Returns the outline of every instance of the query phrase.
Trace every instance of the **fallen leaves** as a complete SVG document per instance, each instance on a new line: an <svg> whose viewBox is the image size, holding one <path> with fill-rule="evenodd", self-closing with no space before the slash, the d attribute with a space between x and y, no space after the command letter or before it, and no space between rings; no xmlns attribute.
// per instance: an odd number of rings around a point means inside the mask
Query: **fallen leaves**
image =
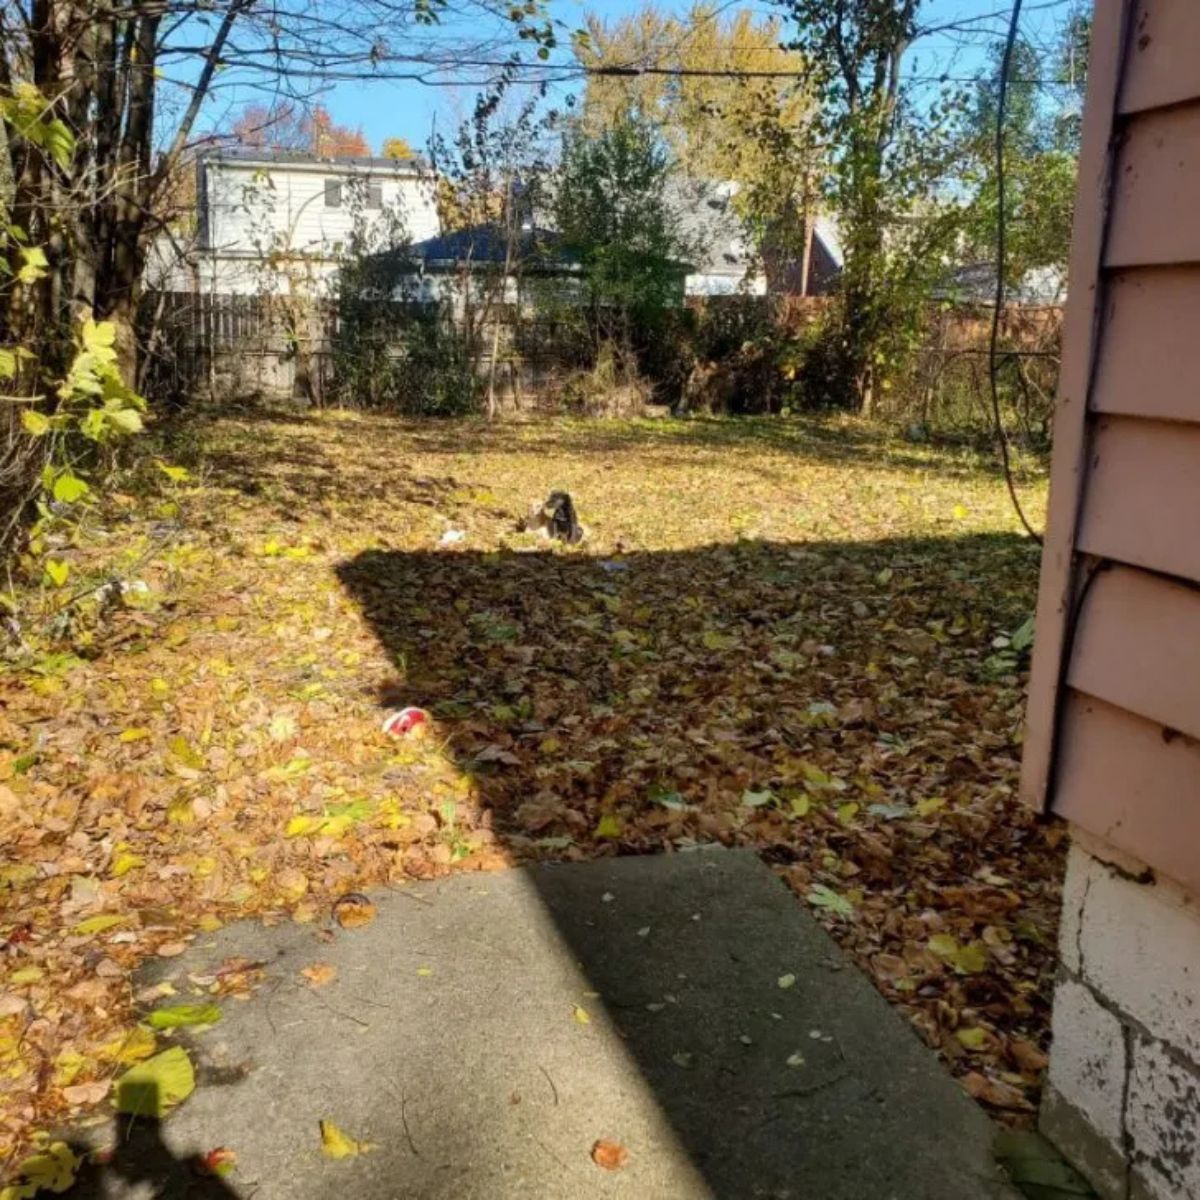
<svg viewBox="0 0 1200 1200"><path fill-rule="evenodd" d="M118 1078L114 1087L114 1107L118 1113L160 1119L190 1095L195 1089L194 1067L185 1049L176 1046L151 1057L131 1068Z"/></svg>
<svg viewBox="0 0 1200 1200"><path fill-rule="evenodd" d="M210 1003L185 1003L155 1009L144 1017L145 1024L155 1030L163 1030L215 1024L221 1019L222 1013L218 1005Z"/></svg>
<svg viewBox="0 0 1200 1200"><path fill-rule="evenodd" d="M736 845L755 847L961 1077L973 1072L1035 1101L1044 1064L1063 848L1058 828L1035 823L1015 799L1026 646L1037 554L1014 536L1002 483L972 455L894 442L865 424L835 420L437 427L331 413L283 421L223 419L201 428L209 469L177 497L181 538L137 569L148 590L87 643L42 645L26 670L0 673L0 947L0 1158L20 1156L31 1136L89 1103L101 1078L157 1052L153 1030L141 1029L128 975L149 956L174 957L240 917L315 921L346 893L513 862ZM571 482L595 530L584 552L521 554L504 511L519 512L551 472ZM158 518L129 509L70 554L72 580L109 572L114 552L140 559ZM201 969L190 1003L254 993L264 964L243 962ZM382 715L419 703L437 735L421 740L380 734ZM462 526L469 506L470 548L437 549L446 522ZM465 462L476 481L454 501L442 483ZM42 1070L64 1050L79 1056L75 1077ZM1012 1120L1012 1096L986 1089L979 1098ZM484 486L495 497L485 514L468 498ZM36 1013L36 1045L20 1033Z"/></svg>
<svg viewBox="0 0 1200 1200"><path fill-rule="evenodd" d="M595 1142L591 1151L592 1161L599 1167L608 1171L614 1171L622 1169L627 1163L629 1159L629 1153L625 1146L617 1142L606 1139L600 1139Z"/></svg>
<svg viewBox="0 0 1200 1200"><path fill-rule="evenodd" d="M23 1160L17 1168L14 1181L8 1186L0 1188L0 1200L29 1200L41 1193L61 1194L69 1190L73 1185L82 1160L65 1142L57 1141L51 1143L42 1151Z"/></svg>
<svg viewBox="0 0 1200 1200"><path fill-rule="evenodd" d="M356 929L371 923L377 915L376 905L367 897L360 893L348 893L337 898L332 909L334 919L343 929Z"/></svg>
<svg viewBox="0 0 1200 1200"><path fill-rule="evenodd" d="M202 1176L221 1178L229 1174L236 1166L237 1156L235 1151L226 1147L217 1147L196 1158L194 1165L196 1173Z"/></svg>
<svg viewBox="0 0 1200 1200"><path fill-rule="evenodd" d="M337 968L331 964L324 962L318 962L301 969L300 974L307 979L312 988L321 988L331 983L337 976Z"/></svg>
<svg viewBox="0 0 1200 1200"><path fill-rule="evenodd" d="M373 1144L356 1140L347 1134L331 1121L322 1119L319 1124L322 1152L328 1157L338 1160L356 1156L374 1149Z"/></svg>

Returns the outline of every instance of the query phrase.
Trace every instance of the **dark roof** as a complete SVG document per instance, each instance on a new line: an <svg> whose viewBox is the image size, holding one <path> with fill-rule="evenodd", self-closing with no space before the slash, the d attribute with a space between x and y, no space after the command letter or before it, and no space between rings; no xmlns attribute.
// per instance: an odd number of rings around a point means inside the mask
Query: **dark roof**
<svg viewBox="0 0 1200 1200"><path fill-rule="evenodd" d="M386 157L358 156L345 155L321 156L304 151L265 147L243 146L220 146L203 151L199 157L206 162L225 161L252 164L290 165L309 168L356 168L360 170L386 171L426 169L426 163L419 155L401 159Z"/></svg>
<svg viewBox="0 0 1200 1200"><path fill-rule="evenodd" d="M414 243L408 253L425 264L463 264L470 262L493 265L504 265L508 252L507 232L497 225L478 225ZM580 264L579 254L564 245L560 236L554 231L537 227L521 229L515 249L517 261L527 268L531 266L545 269L576 270Z"/></svg>
<svg viewBox="0 0 1200 1200"><path fill-rule="evenodd" d="M405 257L423 264L429 270L472 263L502 266L506 258L506 232L498 225L478 225L418 242L405 252ZM522 270L547 273L575 273L582 269L582 259L578 251L567 245L558 232L541 226L521 230L516 252L516 262ZM685 274L692 269L687 263L673 261L670 266Z"/></svg>

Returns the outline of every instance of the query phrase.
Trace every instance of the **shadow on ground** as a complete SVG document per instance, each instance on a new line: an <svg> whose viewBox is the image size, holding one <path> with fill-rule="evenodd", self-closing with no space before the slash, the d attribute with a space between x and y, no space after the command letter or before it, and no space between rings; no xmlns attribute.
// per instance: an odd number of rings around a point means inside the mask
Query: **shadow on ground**
<svg viewBox="0 0 1200 1200"><path fill-rule="evenodd" d="M1031 608L1037 550L1013 535L794 545L750 542L604 560L577 553L366 552L338 572L398 670L379 695L381 705L415 704L435 712L459 766L474 782L481 809L476 828L528 861L679 851L710 843L752 847L802 895L846 897L854 915L834 922L836 935L960 1075L980 1069L1020 1073L1013 1044L1046 1045L1062 854L1014 798L1024 691L1012 661L997 656L993 639L1020 624ZM1000 948L981 970L956 973L927 950L934 931ZM706 1094L663 1098L667 1112L695 1103L707 1117L683 1131L699 1160L728 1099L716 1079ZM641 990L628 962L599 963L586 927L561 928L580 961L611 985ZM987 1023L987 1048L969 1055L954 1033L964 1021ZM1027 1120L1035 1105L1014 1092L1006 1119ZM940 813L929 821L914 815L923 802ZM1036 1098L1037 1070L1025 1077L1029 1096ZM450 813L445 825L472 819Z"/></svg>

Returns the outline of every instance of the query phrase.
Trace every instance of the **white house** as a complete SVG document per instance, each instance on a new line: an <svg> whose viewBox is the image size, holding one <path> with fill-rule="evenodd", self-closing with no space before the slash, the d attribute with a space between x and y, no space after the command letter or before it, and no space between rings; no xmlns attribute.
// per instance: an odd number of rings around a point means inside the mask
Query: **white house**
<svg viewBox="0 0 1200 1200"><path fill-rule="evenodd" d="M355 157L316 157L285 151L241 148L212 151L197 161L197 226L194 244L184 247L164 240L157 246L149 272L151 286L164 290L218 294L285 294L295 291L320 294L329 286L357 224L373 233L375 250L386 249L390 241L422 241L440 233L433 176L420 160Z"/></svg>

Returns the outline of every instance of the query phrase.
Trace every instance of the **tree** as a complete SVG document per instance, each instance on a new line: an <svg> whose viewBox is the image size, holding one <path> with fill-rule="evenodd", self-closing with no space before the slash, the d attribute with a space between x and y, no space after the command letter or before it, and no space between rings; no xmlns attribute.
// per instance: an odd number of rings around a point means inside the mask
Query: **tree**
<svg viewBox="0 0 1200 1200"><path fill-rule="evenodd" d="M1078 147L1073 103L1048 98L1040 81L1051 73L1052 63L1023 38L1014 44L1005 109L1005 183L1006 283L1014 288L1032 272L1050 268L1064 278L1070 242ZM968 178L975 189L966 224L966 247L971 256L983 262L994 262L999 220L995 142L1002 47L995 48L990 69L980 74L968 113L966 141L970 163ZM1075 84L1063 81L1073 92Z"/></svg>
<svg viewBox="0 0 1200 1200"><path fill-rule="evenodd" d="M592 16L574 44L577 59L588 68L636 68L646 66L681 71L711 70L716 64L731 73L723 77L653 74L593 75L588 78L583 107L583 128L596 133L627 117L651 122L660 130L672 156L688 175L708 181L735 181L740 185L733 202L759 249L766 246L790 256L803 257L810 243L821 157L812 132L812 95L805 79L804 55L780 46L781 26L777 19L760 20L744 9L725 22L717 4L704 0L681 18L665 15L652 4L611 24Z"/></svg>
<svg viewBox="0 0 1200 1200"><path fill-rule="evenodd" d="M311 150L311 130L307 122L307 116L301 106L292 102L284 101L271 106L254 103L243 108L230 127L230 134L239 146L301 151Z"/></svg>
<svg viewBox="0 0 1200 1200"><path fill-rule="evenodd" d="M667 185L672 169L666 144L646 119L631 116L595 134L575 128L565 138L556 196L557 225L565 245L577 253L584 271L587 305L597 343L612 340L620 352L629 354L634 327L652 322L663 310L680 301L687 259L695 250L684 241L667 201Z"/></svg>
<svg viewBox="0 0 1200 1200"><path fill-rule="evenodd" d="M382 157L395 160L408 160L416 158L416 153L409 142L403 137L391 137L384 140L381 150Z"/></svg>
<svg viewBox="0 0 1200 1200"><path fill-rule="evenodd" d="M842 281L840 325L832 339L836 354L829 380L835 402L869 412L882 379L912 339L921 303L957 234L961 208L945 187L954 160L957 99L951 93L917 105L907 93L900 67L918 31L916 19L921 0L779 0L797 24L793 44L809 62L819 107L818 130L831 149L825 192L839 222L845 258Z"/></svg>
<svg viewBox="0 0 1200 1200"><path fill-rule="evenodd" d="M326 107L319 104L307 108L291 102L283 102L271 108L258 104L252 104L243 109L231 126L231 134L239 145L252 147L294 151L319 156L368 156L370 151L361 130L335 124Z"/></svg>
<svg viewBox="0 0 1200 1200"><path fill-rule="evenodd" d="M514 109L506 106L504 87L477 96L472 118L461 123L452 140L434 136L430 145L432 164L437 174L439 214L443 230L468 232L470 249L460 258L458 284L459 319L466 345L477 355L489 343L486 406L489 420L497 414L497 379L501 347L501 307L511 301L513 316L509 331L514 337L523 315L522 279L530 257L540 248L534 219L544 200L550 169L546 135L557 119L553 113L539 115L541 96L535 96ZM477 259L474 252L476 240L482 253Z"/></svg>
<svg viewBox="0 0 1200 1200"><path fill-rule="evenodd" d="M34 89L71 136L74 152L61 160L36 152L19 130L5 142L13 221L32 243L46 247L47 269L40 277L5 289L0 310L0 345L38 345L34 358L52 376L63 366L76 313L111 319L116 326L123 375L134 378L136 313L147 254L163 223L158 207L163 191L197 145L213 140L201 120L209 102L228 89L266 88L302 107L331 76L365 79L405 71L418 75L461 54L463 45L447 34L437 42L437 27L451 0L361 0L355 5L263 4L256 0L73 0L10 0L0 7L0 94L14 95L22 85ZM537 3L498 8L489 0L454 0L455 13L478 18L469 41L474 52L486 51L490 39L516 27L542 48L554 37ZM316 123L311 134L319 153L358 150L362 140ZM19 268L19 251L10 241L4 244L10 266Z"/></svg>
<svg viewBox="0 0 1200 1200"><path fill-rule="evenodd" d="M308 121L310 136L310 150L315 155L325 157L350 156L370 156L370 149L360 128L354 129L334 123L328 111L318 104L312 111Z"/></svg>

